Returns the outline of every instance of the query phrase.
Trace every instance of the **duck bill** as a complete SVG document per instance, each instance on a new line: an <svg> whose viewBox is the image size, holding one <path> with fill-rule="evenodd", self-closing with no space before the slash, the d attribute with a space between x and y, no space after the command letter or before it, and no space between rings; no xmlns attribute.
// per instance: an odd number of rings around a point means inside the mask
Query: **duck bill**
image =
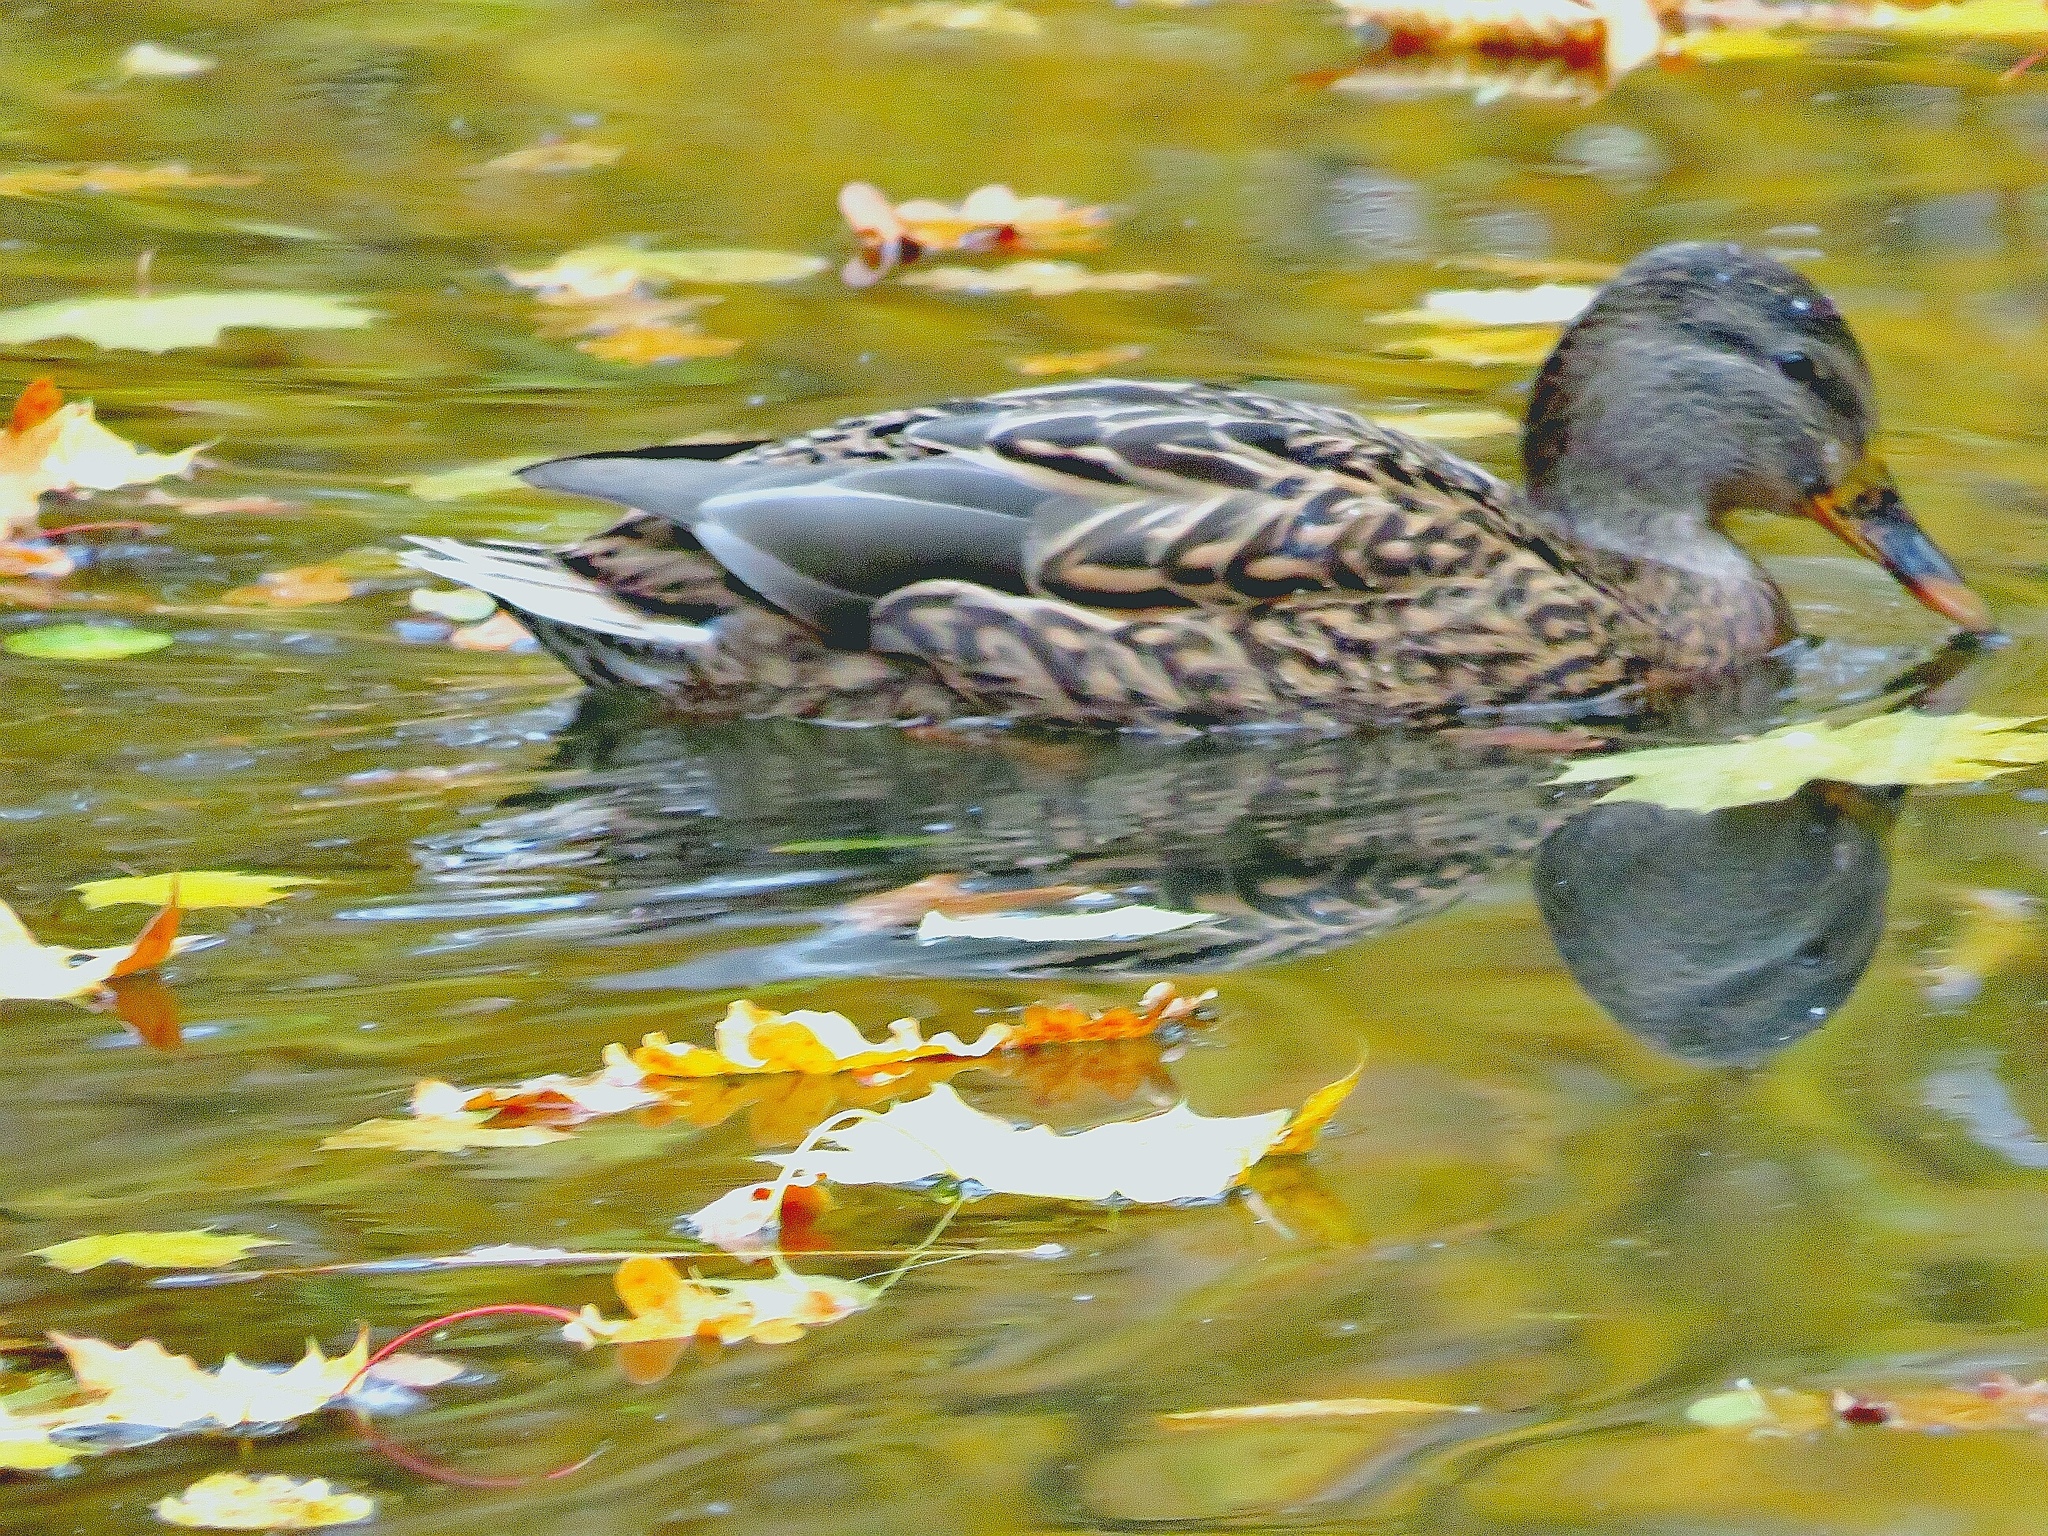
<svg viewBox="0 0 2048 1536"><path fill-rule="evenodd" d="M1993 634L1995 627L1987 603L1967 586L1957 569L1913 518L1887 477L1880 470L1875 480L1854 481L1812 500L1807 513L1857 552L1881 565L1920 603L1972 634Z"/></svg>

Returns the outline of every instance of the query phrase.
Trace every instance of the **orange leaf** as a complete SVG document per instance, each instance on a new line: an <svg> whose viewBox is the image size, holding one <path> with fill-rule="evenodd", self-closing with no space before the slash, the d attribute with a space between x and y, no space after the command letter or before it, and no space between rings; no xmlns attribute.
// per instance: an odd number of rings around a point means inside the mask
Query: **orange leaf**
<svg viewBox="0 0 2048 1536"><path fill-rule="evenodd" d="M1089 893L1089 887L1065 884L1009 890L969 891L958 874L938 873L900 887L857 898L841 908L843 915L862 927L877 928L914 925L929 912L936 911L950 917L986 914L1067 902Z"/></svg>
<svg viewBox="0 0 2048 1536"><path fill-rule="evenodd" d="M624 1261L617 1272L614 1283L622 1302L634 1317L643 1317L667 1311L679 1305L685 1288L684 1279L674 1265L665 1260L652 1257L634 1257Z"/></svg>
<svg viewBox="0 0 2048 1536"><path fill-rule="evenodd" d="M1306 1153L1342 1104L1355 1088L1362 1074L1362 1064L1341 1079L1313 1093L1288 1122L1279 1138L1268 1147L1266 1156L1296 1156Z"/></svg>
<svg viewBox="0 0 2048 1536"><path fill-rule="evenodd" d="M63 406L63 394L49 377L41 377L34 380L24 388L14 405L7 424L7 430L12 433L24 433L53 415Z"/></svg>
<svg viewBox="0 0 2048 1536"><path fill-rule="evenodd" d="M294 607L339 603L355 596L355 586L340 566L332 564L317 564L263 574L256 584L235 588L224 594L223 601L239 606Z"/></svg>
<svg viewBox="0 0 2048 1536"><path fill-rule="evenodd" d="M181 913L177 901L177 880L173 875L168 903L141 929L128 956L118 962L110 973L109 979L117 979L156 968L175 951Z"/></svg>
<svg viewBox="0 0 2048 1536"><path fill-rule="evenodd" d="M578 350L604 360L635 365L660 364L693 359L727 357L742 346L740 339L718 337L673 324L632 325L577 343Z"/></svg>
<svg viewBox="0 0 2048 1536"><path fill-rule="evenodd" d="M1194 1021L1197 1008L1214 995L1212 991L1193 998L1180 994L1171 982L1160 982L1146 992L1136 1009L1118 1006L1093 1014L1073 1005L1030 1004L1025 1009L1021 1021L1005 1044L1005 1049L1021 1049L1047 1045L1134 1039L1152 1035L1169 1024Z"/></svg>

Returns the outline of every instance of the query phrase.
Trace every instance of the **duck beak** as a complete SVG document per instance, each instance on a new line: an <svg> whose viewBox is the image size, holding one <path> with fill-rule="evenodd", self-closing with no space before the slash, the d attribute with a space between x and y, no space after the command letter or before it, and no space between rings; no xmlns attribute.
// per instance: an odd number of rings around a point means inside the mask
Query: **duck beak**
<svg viewBox="0 0 2048 1536"><path fill-rule="evenodd" d="M1811 499L1805 511L1855 551L1881 565L1923 605L1951 620L1969 634L1985 635L1996 631L1988 605L1966 585L1958 570L1911 516L1883 467L1873 465L1865 474L1851 476L1844 484Z"/></svg>

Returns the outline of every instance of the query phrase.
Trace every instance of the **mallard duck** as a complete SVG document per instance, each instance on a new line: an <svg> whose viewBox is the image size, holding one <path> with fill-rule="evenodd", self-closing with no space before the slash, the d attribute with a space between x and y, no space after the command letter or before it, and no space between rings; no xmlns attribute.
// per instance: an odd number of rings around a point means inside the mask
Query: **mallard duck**
<svg viewBox="0 0 2048 1536"><path fill-rule="evenodd" d="M490 592L589 685L652 692L683 712L897 721L988 715L1111 726L1438 723L1529 704L1618 707L1744 667L1793 637L1788 603L1762 566L1722 531L1723 514L1745 508L1813 518L1965 631L1989 632L1989 611L1912 518L1869 448L1875 416L1869 369L1837 306L1798 272L1736 245L1688 243L1654 249L1624 268L1565 331L1529 394L1521 490L1441 449L1338 409L1226 386L1101 379L857 416L783 441L658 447L555 459L522 472L531 485L589 495L630 509L605 531L562 549L422 538L409 558L422 570Z"/></svg>

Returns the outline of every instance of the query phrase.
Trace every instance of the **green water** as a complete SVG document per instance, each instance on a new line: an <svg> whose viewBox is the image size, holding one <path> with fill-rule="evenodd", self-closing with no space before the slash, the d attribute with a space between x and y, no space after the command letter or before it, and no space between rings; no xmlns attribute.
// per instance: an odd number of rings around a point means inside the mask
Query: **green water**
<svg viewBox="0 0 2048 1536"><path fill-rule="evenodd" d="M379 1530L668 1533L1289 1529L1426 1532L2035 1533L2048 1444L2035 1434L1720 1436L1687 1425L1684 1405L1739 1378L1799 1386L2048 1371L2048 983L2036 925L2000 935L1973 893L2048 885L2042 778L1895 797L1814 797L1714 825L1563 818L1543 761L1425 743L928 740L792 726L683 727L588 711L552 662L406 642L403 584L332 607L235 609L221 595L261 574L424 531L566 538L598 514L533 492L424 503L396 482L474 462L715 432L757 437L918 398L1015 386L1017 356L1135 344L1141 374L1283 381L1374 410L1518 408L1526 370L1398 359L1366 317L1494 278L1448 263L1484 256L1616 262L1661 239L1713 236L1800 250L1864 339L1888 414L1883 448L1916 512L1993 602L2013 644L1955 665L1937 702L2014 715L2048 709L2040 519L2048 504L2048 83L1996 80L2020 47L1832 41L1810 57L1635 72L1594 104L1346 97L1302 81L1355 53L1332 13L1307 1L1182 9L1034 0L1038 38L872 32L868 5L118 3L12 7L0 46L0 165L167 162L262 177L250 187L0 201L4 303L133 291L142 252L157 291L260 288L354 296L383 318L351 332L250 332L156 356L59 341L7 352L0 380L47 374L151 448L215 441L195 494L287 499L285 514L184 517L120 492L45 519L147 518L67 581L0 583L0 631L107 613L174 634L169 650L96 665L0 657L2 895L51 943L119 943L142 909L84 910L69 886L124 871L267 869L325 880L264 911L192 914L223 941L123 994L128 1021L60 1003L0 1003L0 1336L71 1332L275 1362L485 1302L611 1303L608 1266L312 1276L169 1290L123 1268L65 1277L26 1251L86 1233L209 1226L281 1239L249 1264L331 1265L508 1244L673 1248L673 1219L743 1181L832 1106L829 1091L773 1085L693 1117L605 1119L557 1145L454 1156L317 1150L324 1134L401 1107L416 1078L482 1083L595 1067L602 1046L656 1029L701 1042L733 996L962 1029L1029 1000L1123 1001L1160 974L1219 990L1215 1026L1173 1052L1121 1047L955 1078L984 1107L1073 1129L1186 1098L1211 1115L1289 1105L1367 1056L1364 1080L1312 1158L1222 1206L1118 1212L999 1197L965 1207L945 1241L1011 1253L913 1271L875 1308L787 1345L696 1349L648 1385L523 1323L472 1324L442 1343L479 1373L375 1424L389 1456L337 1414L262 1441L175 1438L0 1483L0 1527L97 1535L151 1528L150 1502L223 1468L325 1475L380 1498ZM704 324L744 344L731 358L635 369L536 336L537 306L496 275L598 239L848 254L833 195L853 178L949 199L991 180L1122 209L1098 267L1199 277L1160 293L971 299L835 279L727 290ZM849 925L845 901L941 872L1094 886L1224 915L1198 937L1095 952L933 945ZM1812 529L1758 529L1820 644L1715 728L1871 698L1939 641L1931 618ZM1337 1396L1477 1404L1475 1413L1175 1430L1168 1411ZM820 1225L832 1248L906 1249L942 1209L919 1193L852 1191ZM617 166L561 176L473 173L552 132L622 147ZM218 58L198 79L121 81L115 59L139 38ZM1929 969L1978 955L1975 989ZM890 1261L813 1258L849 1277Z"/></svg>

